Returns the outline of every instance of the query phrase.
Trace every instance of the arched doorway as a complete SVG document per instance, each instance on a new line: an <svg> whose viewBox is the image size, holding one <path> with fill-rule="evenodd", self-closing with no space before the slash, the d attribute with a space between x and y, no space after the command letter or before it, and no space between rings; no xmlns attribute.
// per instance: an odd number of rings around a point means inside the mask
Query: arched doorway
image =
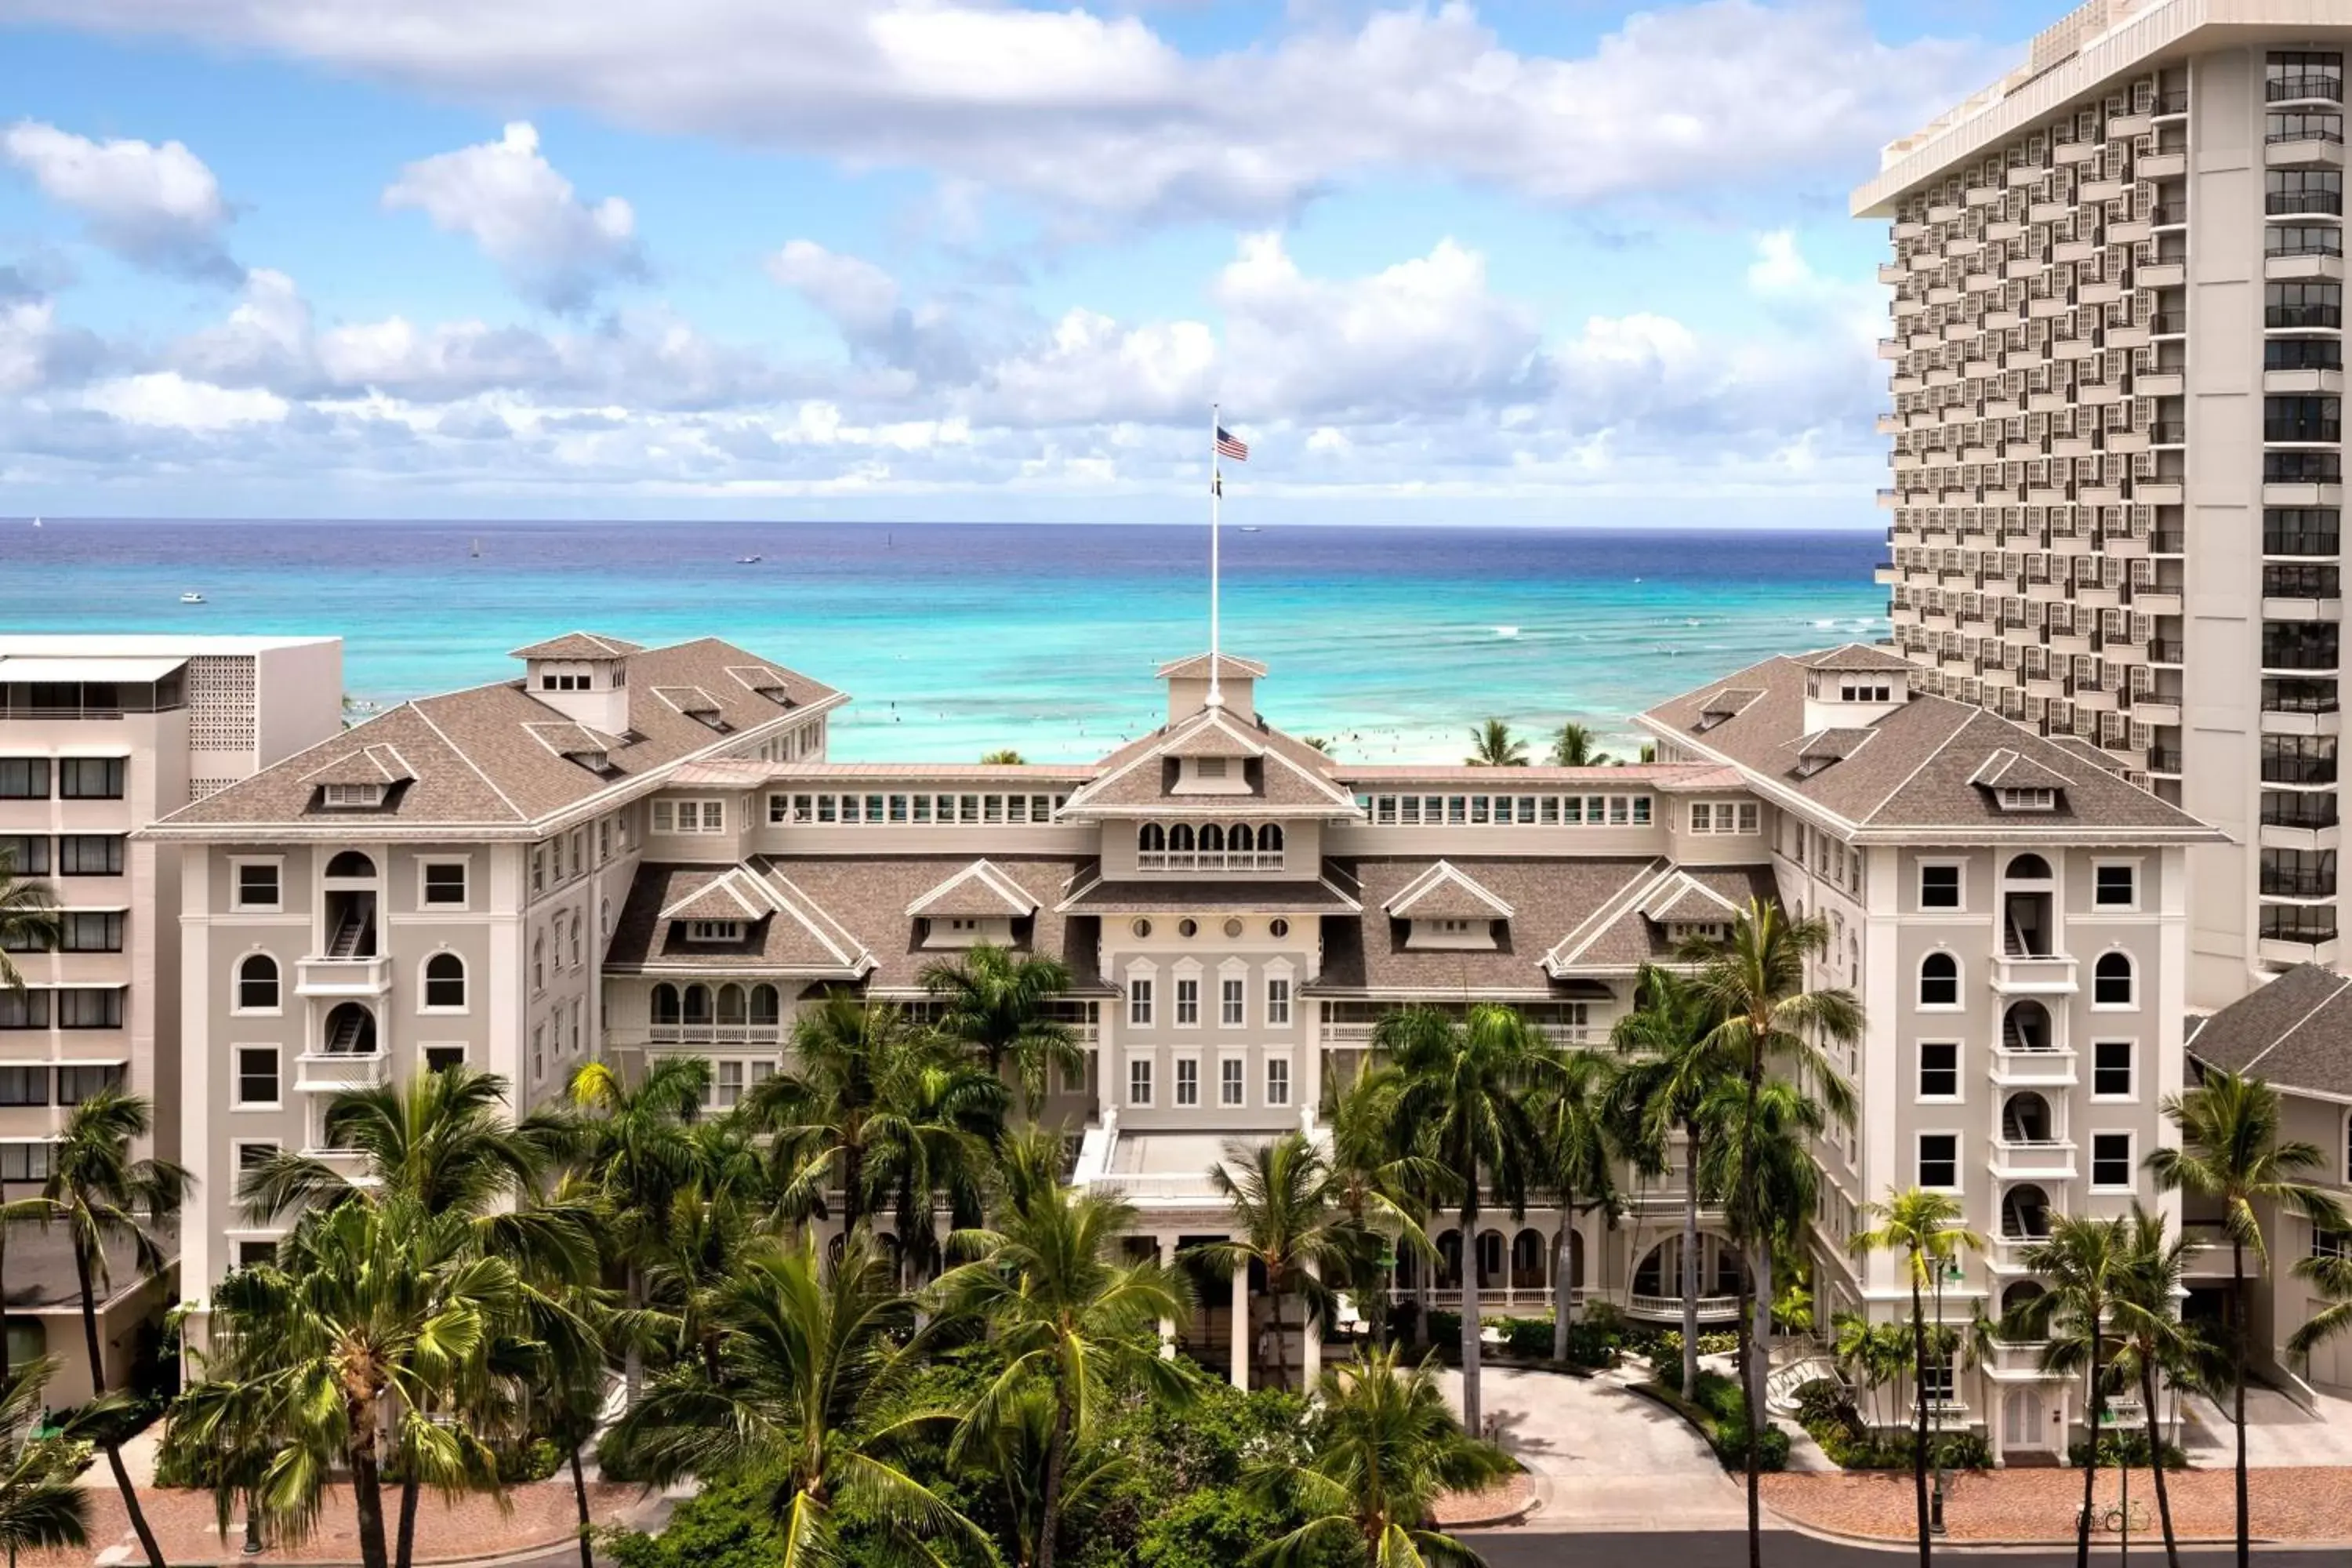
<svg viewBox="0 0 2352 1568"><path fill-rule="evenodd" d="M1514 1237L1511 1248L1509 1287L1513 1292L1541 1292L1547 1286L1546 1255L1548 1250L1543 1236L1533 1227L1520 1229Z"/></svg>
<svg viewBox="0 0 2352 1568"><path fill-rule="evenodd" d="M2001 1435L2004 1454L2023 1451L2045 1451L2051 1447L2042 1393L2032 1386L2021 1386L2009 1390L2002 1401Z"/></svg>

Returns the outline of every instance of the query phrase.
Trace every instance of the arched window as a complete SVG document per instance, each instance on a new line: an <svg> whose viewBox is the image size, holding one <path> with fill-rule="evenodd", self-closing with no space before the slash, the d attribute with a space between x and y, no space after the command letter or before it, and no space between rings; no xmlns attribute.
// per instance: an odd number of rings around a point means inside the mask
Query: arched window
<svg viewBox="0 0 2352 1568"><path fill-rule="evenodd" d="M2042 1051L2052 1048L2053 1038L2050 1016L2045 1006L2037 1000L2026 998L2012 1004L2004 1017L2003 1045L2011 1050Z"/></svg>
<svg viewBox="0 0 2352 1568"><path fill-rule="evenodd" d="M1919 974L1918 1001L1920 1006L1940 1006L1958 1005L1959 999L1959 971L1957 959L1948 952L1936 952L1928 953L1922 961Z"/></svg>
<svg viewBox="0 0 2352 1568"><path fill-rule="evenodd" d="M744 990L740 985L733 983L726 983L719 987L717 994L717 1022L723 1026L742 1026L746 1021L746 1001Z"/></svg>
<svg viewBox="0 0 2352 1568"><path fill-rule="evenodd" d="M1545 1276L1546 1248L1544 1239L1539 1232L1528 1227L1517 1232L1512 1242L1509 1284L1513 1289L1541 1289L1546 1282Z"/></svg>
<svg viewBox="0 0 2352 1568"><path fill-rule="evenodd" d="M427 959L424 968L425 1006L436 1009L463 1009L467 1004L466 965L459 954L445 952L436 953Z"/></svg>
<svg viewBox="0 0 2352 1568"><path fill-rule="evenodd" d="M2094 1003L2099 1005L2123 1006L2133 1005L2135 996L2133 963L2128 954L2116 950L2100 955L2094 966Z"/></svg>
<svg viewBox="0 0 2352 1568"><path fill-rule="evenodd" d="M599 929L600 940L608 938L611 932L610 911L610 899L605 899L599 903Z"/></svg>
<svg viewBox="0 0 2352 1568"><path fill-rule="evenodd" d="M1282 852L1285 847L1283 828L1277 824L1266 824L1260 828L1258 834L1258 847L1261 852L1276 853Z"/></svg>
<svg viewBox="0 0 2352 1568"><path fill-rule="evenodd" d="M684 992L684 1022L690 1026L707 1026L712 1021L712 994L709 986L698 982L688 985Z"/></svg>
<svg viewBox="0 0 2352 1568"><path fill-rule="evenodd" d="M2003 1195L2001 1205L2001 1237L2013 1239L2046 1237L2050 1233L2049 1205L2046 1193L2037 1185L2027 1184L2010 1188Z"/></svg>
<svg viewBox="0 0 2352 1568"><path fill-rule="evenodd" d="M325 1050L328 1054L372 1056L376 1052L376 1026L373 1011L355 1002L343 1002L331 1011L325 1021Z"/></svg>
<svg viewBox="0 0 2352 1568"><path fill-rule="evenodd" d="M1192 828L1189 824L1178 823L1169 829L1169 848L1171 853L1192 853L1194 848L1194 837Z"/></svg>
<svg viewBox="0 0 2352 1568"><path fill-rule="evenodd" d="M1479 1283L1482 1289L1500 1286L1503 1279L1505 1241L1500 1232L1491 1230L1481 1233L1477 1239L1477 1255Z"/></svg>
<svg viewBox="0 0 2352 1568"><path fill-rule="evenodd" d="M1234 824L1227 831L1227 845L1233 850L1238 852L1249 852L1255 848L1253 830L1248 824Z"/></svg>
<svg viewBox="0 0 2352 1568"><path fill-rule="evenodd" d="M244 1011L275 1011L280 1006L280 971L275 959L267 953L249 953L239 962L236 976L236 1007Z"/></svg>
<svg viewBox="0 0 2352 1568"><path fill-rule="evenodd" d="M1164 828L1158 823L1145 823L1138 829L1138 849L1145 853L1162 853L1167 847L1167 836Z"/></svg>
<svg viewBox="0 0 2352 1568"><path fill-rule="evenodd" d="M650 1001L651 1021L656 1025L677 1025L680 1020L680 1001L678 990L675 985L666 982L656 984L652 990Z"/></svg>
<svg viewBox="0 0 2352 1568"><path fill-rule="evenodd" d="M755 1026L774 1026L780 1022L779 991L773 984L761 984L751 987L750 997L750 1022Z"/></svg>
<svg viewBox="0 0 2352 1568"><path fill-rule="evenodd" d="M1223 830L1221 826L1213 823L1203 825L1199 831L1199 847L1203 854L1222 853L1225 847Z"/></svg>
<svg viewBox="0 0 2352 1568"><path fill-rule="evenodd" d="M2011 1144L2047 1143L2053 1141L2053 1115L2047 1100L2039 1093L2027 1090L2012 1094L2003 1105L2001 1118L2001 1137Z"/></svg>
<svg viewBox="0 0 2352 1568"><path fill-rule="evenodd" d="M2015 857L2009 862L2006 874L2009 880L2049 880L2052 877L2051 868L2046 860L2038 854L2025 853Z"/></svg>
<svg viewBox="0 0 2352 1568"><path fill-rule="evenodd" d="M376 874L373 860L366 855L354 850L346 850L336 855L330 860L325 872L326 877L337 879L371 879Z"/></svg>
<svg viewBox="0 0 2352 1568"><path fill-rule="evenodd" d="M1456 1289L1461 1283L1462 1254L1461 1232L1450 1229L1439 1237L1436 1244L1438 1252L1434 1283L1439 1289Z"/></svg>

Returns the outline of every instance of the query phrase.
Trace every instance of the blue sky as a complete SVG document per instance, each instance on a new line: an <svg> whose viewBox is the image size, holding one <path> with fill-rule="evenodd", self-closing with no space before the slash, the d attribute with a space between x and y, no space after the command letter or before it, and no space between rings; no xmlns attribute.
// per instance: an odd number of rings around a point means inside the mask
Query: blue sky
<svg viewBox="0 0 2352 1568"><path fill-rule="evenodd" d="M0 514L1154 519L1193 514L1213 398L1255 447L1228 496L1269 521L1873 523L1879 230L1843 215L1878 146L1999 73L2054 9L1981 0L1716 0L1640 8L1592 0L1398 8L1320 0L1036 7L937 1L668 0L0 0Z"/></svg>

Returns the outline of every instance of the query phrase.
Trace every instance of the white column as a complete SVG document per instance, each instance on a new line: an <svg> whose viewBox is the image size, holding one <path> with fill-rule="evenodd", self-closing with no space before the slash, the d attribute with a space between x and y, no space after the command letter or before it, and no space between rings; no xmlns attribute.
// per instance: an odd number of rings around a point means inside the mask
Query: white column
<svg viewBox="0 0 2352 1568"><path fill-rule="evenodd" d="M1173 1320L1164 1316L1159 1320L1158 1328L1160 1358L1164 1360L1174 1360L1176 1355L1175 1327ZM1164 1268L1172 1265L1173 1237L1155 1237L1155 1260Z"/></svg>
<svg viewBox="0 0 2352 1568"><path fill-rule="evenodd" d="M1319 1325L1309 1317L1303 1326L1302 1392L1311 1394L1319 1381L1322 1357L1322 1345ZM1319 1269L1311 1260L1305 1270L1310 1279L1319 1279Z"/></svg>
<svg viewBox="0 0 2352 1568"><path fill-rule="evenodd" d="M1249 1269L1246 1262L1236 1265L1232 1279L1232 1313L1231 1345L1232 1356L1231 1383L1235 1388L1245 1391L1249 1385L1249 1369L1251 1346L1250 1321Z"/></svg>

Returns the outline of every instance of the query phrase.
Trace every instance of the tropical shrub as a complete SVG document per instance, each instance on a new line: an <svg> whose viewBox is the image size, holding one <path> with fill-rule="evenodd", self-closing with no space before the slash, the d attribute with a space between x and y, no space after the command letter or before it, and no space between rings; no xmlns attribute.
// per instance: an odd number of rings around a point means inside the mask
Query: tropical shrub
<svg viewBox="0 0 2352 1568"><path fill-rule="evenodd" d="M2137 1427L2124 1431L2112 1431L2104 1435L2099 1443L2098 1462L2103 1468L2149 1468L2149 1444L2146 1429ZM2168 1470L2187 1468L2187 1454L2179 1446L2168 1442L2163 1445L2164 1466ZM2087 1444L2078 1439L2068 1446L2068 1465L2078 1468L2087 1461Z"/></svg>

